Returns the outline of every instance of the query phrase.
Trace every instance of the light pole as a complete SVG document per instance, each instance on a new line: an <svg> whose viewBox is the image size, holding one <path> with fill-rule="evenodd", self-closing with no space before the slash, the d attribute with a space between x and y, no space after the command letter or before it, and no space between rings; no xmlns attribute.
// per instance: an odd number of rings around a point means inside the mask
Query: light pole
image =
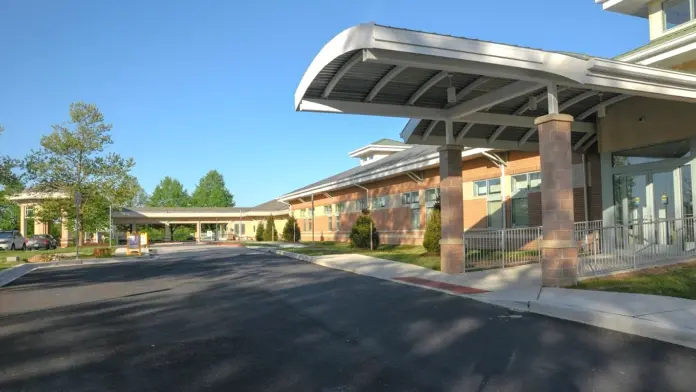
<svg viewBox="0 0 696 392"><path fill-rule="evenodd" d="M76 209L76 215L75 226L76 236L75 240L76 250L76 260L79 260L79 243L80 237L79 239L80 233L79 214L79 210L82 200L82 196L80 192L76 190L74 197L74 201Z"/></svg>

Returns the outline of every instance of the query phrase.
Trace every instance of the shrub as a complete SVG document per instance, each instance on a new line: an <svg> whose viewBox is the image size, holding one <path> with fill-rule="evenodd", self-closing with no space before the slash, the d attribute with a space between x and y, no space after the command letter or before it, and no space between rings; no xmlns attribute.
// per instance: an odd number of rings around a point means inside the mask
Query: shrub
<svg viewBox="0 0 696 392"><path fill-rule="evenodd" d="M431 214L426 223L426 228L423 241L423 245L428 252L440 254L441 226L441 219L440 202L438 198Z"/></svg>
<svg viewBox="0 0 696 392"><path fill-rule="evenodd" d="M287 242L296 242L300 241L301 236L300 229L299 225L294 217L289 217L284 226L282 234L282 239ZM295 237L293 240L293 232Z"/></svg>
<svg viewBox="0 0 696 392"><path fill-rule="evenodd" d="M177 226L173 231L172 235L172 239L175 241L187 241L193 238L191 234L193 230L189 227L185 226Z"/></svg>
<svg viewBox="0 0 696 392"><path fill-rule="evenodd" d="M364 211L357 219L351 230L350 238L351 246L357 248L370 249L370 230L372 227L372 241L373 249L377 249L380 243L379 234L372 218L369 214L369 211Z"/></svg>
<svg viewBox="0 0 696 392"><path fill-rule="evenodd" d="M279 234L275 228L275 225L273 216L269 216L266 221L265 228L265 229L263 233L263 240L266 241L274 241L278 240L279 236Z"/></svg>
<svg viewBox="0 0 696 392"><path fill-rule="evenodd" d="M257 227L256 233L255 238L256 236L256 241L263 241L264 239L264 231L265 231L263 222L260 222Z"/></svg>

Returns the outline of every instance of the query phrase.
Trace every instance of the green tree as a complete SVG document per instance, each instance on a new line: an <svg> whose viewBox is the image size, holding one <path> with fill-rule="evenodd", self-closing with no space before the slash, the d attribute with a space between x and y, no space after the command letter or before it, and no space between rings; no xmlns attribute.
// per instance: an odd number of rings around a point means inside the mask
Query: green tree
<svg viewBox="0 0 696 392"><path fill-rule="evenodd" d="M147 203L148 206L155 207L187 207L191 205L191 198L183 186L179 181L168 176L166 176L155 188Z"/></svg>
<svg viewBox="0 0 696 392"><path fill-rule="evenodd" d="M256 233L255 237L257 241L262 241L264 240L264 236L265 230L263 222L260 222L257 227Z"/></svg>
<svg viewBox="0 0 696 392"><path fill-rule="evenodd" d="M22 190L23 186L21 178L14 170L19 167L19 162L7 156L0 156L0 230L8 230L19 229L20 211L19 206L8 199L9 196ZM5 129L0 125L0 136Z"/></svg>
<svg viewBox="0 0 696 392"><path fill-rule="evenodd" d="M426 228L423 241L423 245L428 252L440 254L441 226L441 213L439 197L426 223Z"/></svg>
<svg viewBox="0 0 696 392"><path fill-rule="evenodd" d="M31 151L26 160L26 168L29 180L34 189L44 192L63 192L67 197L47 200L41 203L36 211L36 218L44 222L50 222L60 218L65 214L72 223L76 219L74 198L78 191L81 195L80 218L78 223L81 232L103 230L108 224L108 204L123 205L134 197L133 188L135 181L130 172L135 163L132 158L124 158L115 153L105 153L106 146L113 144L111 133L112 125L104 123L104 116L95 105L77 102L70 105L70 121L64 124L54 125L51 133L41 138L39 151Z"/></svg>
<svg viewBox="0 0 696 392"><path fill-rule="evenodd" d="M235 204L233 196L226 187L223 176L216 170L211 170L203 177L202 177L192 195L192 205L199 207L234 207Z"/></svg>
<svg viewBox="0 0 696 392"><path fill-rule="evenodd" d="M143 207L148 205L149 201L149 196L145 190L138 184L136 183L135 195L127 204L128 207Z"/></svg>
<svg viewBox="0 0 696 392"><path fill-rule="evenodd" d="M299 225L294 217L290 216L286 222L283 229L282 236L283 240L287 242L296 242L300 241L301 236L300 229ZM293 237L294 234L294 239Z"/></svg>
<svg viewBox="0 0 696 392"><path fill-rule="evenodd" d="M192 240L193 236L192 233L196 230L188 225L177 225L174 229L172 235L172 239L175 241L185 241Z"/></svg>
<svg viewBox="0 0 696 392"><path fill-rule="evenodd" d="M267 218L264 231L263 238L264 241L274 241L278 240L279 234L275 227L274 218L272 215Z"/></svg>
<svg viewBox="0 0 696 392"><path fill-rule="evenodd" d="M370 216L369 211L365 210L357 219L351 230L350 239L352 247L367 249L370 249L370 239L372 238L372 249L378 249L380 242L379 234L376 228L373 218ZM372 236L370 234L372 229Z"/></svg>

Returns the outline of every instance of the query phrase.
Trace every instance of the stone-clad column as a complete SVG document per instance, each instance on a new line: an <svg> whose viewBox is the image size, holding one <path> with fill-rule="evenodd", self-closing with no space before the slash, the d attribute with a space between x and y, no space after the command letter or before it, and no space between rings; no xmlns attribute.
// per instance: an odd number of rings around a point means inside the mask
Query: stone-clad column
<svg viewBox="0 0 696 392"><path fill-rule="evenodd" d="M538 127L542 181L541 187L543 236L541 244L542 260L542 286L561 287L577 284L578 244L574 239L573 182L571 154L571 125L574 117L563 114L550 114L536 119L535 123Z"/></svg>
<svg viewBox="0 0 696 392"><path fill-rule="evenodd" d="M450 274L463 273L463 257L464 253L462 236L463 230L463 203L462 180L462 146L456 145L445 145L438 149L440 156L440 192L441 214L441 271Z"/></svg>
<svg viewBox="0 0 696 392"><path fill-rule="evenodd" d="M26 205L20 205L20 225L19 230L21 235L26 237L26 227L27 229L26 222Z"/></svg>

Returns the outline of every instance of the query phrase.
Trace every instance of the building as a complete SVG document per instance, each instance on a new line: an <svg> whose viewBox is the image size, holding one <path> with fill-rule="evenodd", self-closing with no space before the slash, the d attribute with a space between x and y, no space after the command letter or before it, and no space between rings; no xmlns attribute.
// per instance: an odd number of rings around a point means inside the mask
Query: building
<svg viewBox="0 0 696 392"><path fill-rule="evenodd" d="M676 256L694 256L696 246L693 207L696 192L692 179L696 174L696 130L691 126L696 120L696 41L695 0L595 0L605 9L647 19L650 43L610 60L576 53L550 51L372 24L357 25L338 34L320 50L303 75L295 94L295 110L411 118L400 134L404 143L382 139L349 153L361 162L356 167L278 197L290 206L282 212L297 217L304 240L347 240L350 227L362 209L369 208L386 243L421 243L427 214L439 196L442 207L442 271L449 273L462 273L468 238L479 232L495 230L504 238L519 228L544 226L529 240L540 247L544 284L553 286L573 284L578 276L601 265L616 269ZM184 219L158 211L137 212L123 219ZM221 218L231 225L230 215Z"/></svg>
<svg viewBox="0 0 696 392"><path fill-rule="evenodd" d="M692 218L694 197L692 178L696 169L696 132L691 125L695 120L696 76L691 73L696 58L692 41L696 34L693 0L648 1L634 0L599 1L604 9L647 18L652 42L611 60L574 53L556 52L371 24L357 25L338 34L321 49L307 69L295 93L295 110L412 118L400 134L404 142L413 147L282 196L302 220L314 215L313 233L329 230L331 222L340 221L336 238L343 239L345 225L365 203L371 202L377 224L383 226L388 242L416 242L433 193L439 192L442 203L442 270L449 273L462 272L466 233L477 229L542 225L541 256L544 285L572 285L588 262L586 249L579 248L578 227L600 226L594 238L595 257L618 264L628 261L688 254L696 248ZM401 165L426 156L431 159L405 169Z"/></svg>

